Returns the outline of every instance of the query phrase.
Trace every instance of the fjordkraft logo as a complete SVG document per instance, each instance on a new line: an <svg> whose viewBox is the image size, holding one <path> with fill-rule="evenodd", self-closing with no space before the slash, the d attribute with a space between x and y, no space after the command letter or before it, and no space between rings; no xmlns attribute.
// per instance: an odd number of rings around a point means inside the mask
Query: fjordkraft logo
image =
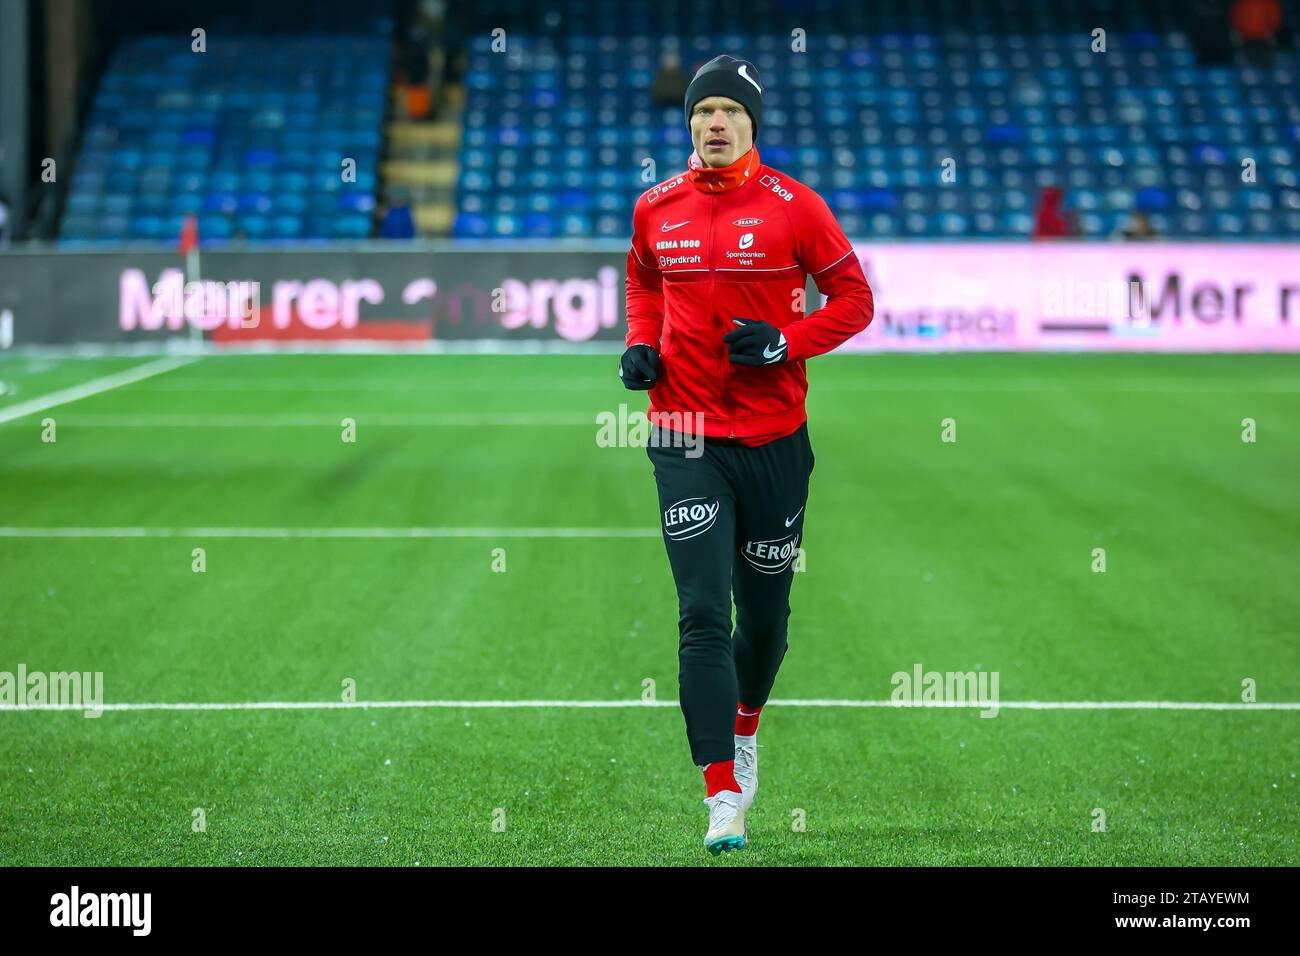
<svg viewBox="0 0 1300 956"><path fill-rule="evenodd" d="M782 538L764 541L750 541L746 543L742 553L746 561L757 570L766 574L779 574L787 569L798 552L799 534L793 533Z"/></svg>
<svg viewBox="0 0 1300 956"><path fill-rule="evenodd" d="M647 196L647 203L653 203L662 195L668 191L680 185L684 182L684 176L680 176L675 179L665 183L657 185L651 189Z"/></svg>
<svg viewBox="0 0 1300 956"><path fill-rule="evenodd" d="M686 540L704 534L715 524L720 507L719 502L705 497L692 497L675 503L664 511L664 529L667 536L674 541Z"/></svg>
<svg viewBox="0 0 1300 956"><path fill-rule="evenodd" d="M743 228L762 224L764 220L760 218L743 218L732 221L732 225Z"/></svg>

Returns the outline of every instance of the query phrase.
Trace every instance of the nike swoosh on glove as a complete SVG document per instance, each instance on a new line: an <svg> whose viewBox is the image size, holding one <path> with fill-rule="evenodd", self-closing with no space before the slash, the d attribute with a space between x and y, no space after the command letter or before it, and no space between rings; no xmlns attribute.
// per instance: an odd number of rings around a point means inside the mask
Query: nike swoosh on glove
<svg viewBox="0 0 1300 956"><path fill-rule="evenodd" d="M647 390L653 387L660 374L660 361L658 352L647 344L638 344L627 348L620 361L619 375L628 390Z"/></svg>
<svg viewBox="0 0 1300 956"><path fill-rule="evenodd" d="M735 318L734 323L740 327L728 333L722 338L730 347L730 361L734 364L757 366L782 362L788 357L787 343L782 332L767 322L749 319Z"/></svg>

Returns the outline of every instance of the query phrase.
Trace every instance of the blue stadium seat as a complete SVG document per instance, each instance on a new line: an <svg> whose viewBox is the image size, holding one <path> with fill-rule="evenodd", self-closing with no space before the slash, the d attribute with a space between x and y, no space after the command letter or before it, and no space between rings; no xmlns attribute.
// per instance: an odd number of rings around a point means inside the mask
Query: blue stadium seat
<svg viewBox="0 0 1300 956"><path fill-rule="evenodd" d="M201 57L176 52L170 37L137 37L123 41L115 51L96 92L75 167L76 191L66 203L59 238L76 242L173 239L176 216L199 212L202 241L231 239L237 229L249 238L355 238L369 236L389 72L389 26L382 18L360 16L354 21L372 34L225 35ZM343 190L339 166L345 153L358 161L357 181ZM334 195L329 215L304 218L305 211L328 193Z"/></svg>

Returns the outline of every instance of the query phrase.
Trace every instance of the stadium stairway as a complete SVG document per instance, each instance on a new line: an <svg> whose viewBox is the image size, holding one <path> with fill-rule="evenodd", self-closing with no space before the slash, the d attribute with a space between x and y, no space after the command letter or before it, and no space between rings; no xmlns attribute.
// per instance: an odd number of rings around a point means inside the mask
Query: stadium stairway
<svg viewBox="0 0 1300 956"><path fill-rule="evenodd" d="M465 98L463 87L456 85L444 90L442 107L435 121L413 121L406 119L400 107L402 95L400 88L394 88L391 118L386 127L387 156L381 168L385 205L390 204L397 193L404 192L410 202L417 235L424 237L449 236L456 209L455 187L459 178L462 119Z"/></svg>

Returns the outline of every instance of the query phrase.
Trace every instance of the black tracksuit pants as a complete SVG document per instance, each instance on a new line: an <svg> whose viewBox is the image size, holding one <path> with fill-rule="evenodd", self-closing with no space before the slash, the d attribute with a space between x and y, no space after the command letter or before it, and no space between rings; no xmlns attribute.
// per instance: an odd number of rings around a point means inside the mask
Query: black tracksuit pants
<svg viewBox="0 0 1300 956"><path fill-rule="evenodd" d="M753 448L725 440L703 439L703 450L669 446L671 433L658 431L648 447L658 489L661 525L679 599L679 669L680 701L694 763L698 765L734 759L734 723L738 701L751 708L765 705L786 650L789 598L802 531L810 477L815 461L805 424L790 435ZM734 639L731 612L733 595L736 609Z"/></svg>

